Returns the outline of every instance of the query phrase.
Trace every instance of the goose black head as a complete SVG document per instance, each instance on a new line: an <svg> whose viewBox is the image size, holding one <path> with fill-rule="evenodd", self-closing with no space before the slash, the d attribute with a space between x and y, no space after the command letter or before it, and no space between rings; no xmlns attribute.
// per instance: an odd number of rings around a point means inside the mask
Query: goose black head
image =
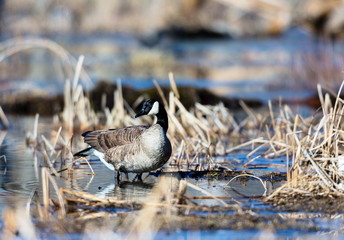
<svg viewBox="0 0 344 240"><path fill-rule="evenodd" d="M141 110L135 116L135 118L139 117L143 115L157 115L159 112L160 106L160 102L156 100L152 99L150 99L143 103Z"/></svg>

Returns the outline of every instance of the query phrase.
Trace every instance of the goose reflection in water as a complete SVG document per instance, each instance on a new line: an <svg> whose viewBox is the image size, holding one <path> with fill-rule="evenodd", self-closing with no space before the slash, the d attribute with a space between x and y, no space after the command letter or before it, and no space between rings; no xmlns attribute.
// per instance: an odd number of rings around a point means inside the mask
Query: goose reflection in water
<svg viewBox="0 0 344 240"><path fill-rule="evenodd" d="M156 183L154 182L131 181L121 181L118 183L112 183L104 187L99 187L99 191L96 194L97 196L102 197L106 197L113 196L118 197L118 199L124 200L133 199L138 200L136 199L144 198L149 194Z"/></svg>

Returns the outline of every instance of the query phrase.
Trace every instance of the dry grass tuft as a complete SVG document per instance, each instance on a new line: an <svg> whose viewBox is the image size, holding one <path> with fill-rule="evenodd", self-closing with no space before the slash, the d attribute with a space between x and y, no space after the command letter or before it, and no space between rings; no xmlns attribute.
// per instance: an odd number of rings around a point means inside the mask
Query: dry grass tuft
<svg viewBox="0 0 344 240"><path fill-rule="evenodd" d="M80 56L78 60L73 80L71 83L68 78L65 83L64 96L64 107L63 111L61 115L62 116L63 124L68 131L72 133L75 127L77 127L80 129L84 129L89 127L98 125L99 120L96 115L91 106L90 102L88 98L84 96L84 92L82 86L78 83L81 71L84 58L83 56ZM76 126L76 122L78 125Z"/></svg>
<svg viewBox="0 0 344 240"><path fill-rule="evenodd" d="M288 169L288 181L284 186L275 192L275 194L281 191L289 192L293 190L306 193L320 193L329 192L344 193L344 186L343 177L344 150L343 145L344 141L343 122L342 118L344 111L344 101L340 97L344 83L343 82L338 92L335 102L332 103L329 94L323 94L320 84L318 87L318 91L321 104L321 110L318 114L305 119L300 116L292 113L288 106L279 106L279 111L275 112L270 103L270 125L266 124L266 130L262 137L250 141L245 144L237 146L256 145L254 151L263 147L269 148L264 155L269 157L286 156Z"/></svg>

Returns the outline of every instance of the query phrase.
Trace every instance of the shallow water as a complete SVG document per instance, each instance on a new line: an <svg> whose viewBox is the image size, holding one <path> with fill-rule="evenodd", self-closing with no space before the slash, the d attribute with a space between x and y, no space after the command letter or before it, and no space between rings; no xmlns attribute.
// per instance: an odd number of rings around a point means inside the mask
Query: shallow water
<svg viewBox="0 0 344 240"><path fill-rule="evenodd" d="M32 150L25 145L25 134L32 129L34 117L17 117L11 116L12 127L6 133L5 139L0 148L0 155L6 155L7 162L1 161L0 166L0 211L6 206L18 203L24 204L35 189L39 189L41 183L37 181L35 174ZM173 172L166 171L161 174L172 175L171 185L175 185L178 180L183 179L203 189L213 196L220 197L224 201L230 204L238 202L243 209L248 209L261 216L268 216L289 213L276 212L273 207L259 200L264 194L265 190L261 182L254 178L238 178L228 183L233 177L221 178L215 173L211 176L206 177L201 175L197 176L183 172ZM144 201L158 181L159 176L144 174L144 182L133 182L134 175L129 175L129 180L122 181L119 185L115 183L115 174L104 166L98 159L91 159L91 163L95 172L95 176L80 174L77 170L67 178L55 178L59 186L73 190L89 192L101 196L109 196L124 200ZM194 231L158 232L154 239L221 239L225 238L236 239L248 239L265 238L273 236L282 239L306 238L311 239L324 239L335 236L330 233L337 231L343 225L343 220L315 216L313 221L315 226L321 229L313 232L305 231L301 229L280 230L276 231L251 229L247 229L240 231L227 230L201 231ZM253 161L245 156L252 149L242 149L227 156L216 159L218 164L236 170L244 170L262 178L267 188L267 195L283 184L284 178L268 178L263 176L269 173L286 173L286 162L284 158L268 159L260 157ZM185 195L189 197L206 197L208 195L188 187ZM208 205L222 205L214 199L193 199L197 204ZM40 119L42 126L40 134L44 133L43 129L50 129L51 119ZM67 238L78 239L82 236L71 234ZM208 212L196 212L195 214L207 216ZM100 209L113 213L117 209ZM344 235L337 235L338 239L344 239ZM57 239L62 239L67 236L56 236ZM250 162L246 167L242 167L246 162Z"/></svg>
<svg viewBox="0 0 344 240"><path fill-rule="evenodd" d="M205 231L182 231L171 234L162 232L157 234L155 239L176 239L176 238L185 240L198 239L211 239L215 240L230 239L234 240L249 239L311 239L344 239L344 236L335 236L331 234L325 233L320 234L318 233L292 231L288 230L282 231L272 231L268 230L263 231L259 230L247 230L239 231L227 230Z"/></svg>
<svg viewBox="0 0 344 240"><path fill-rule="evenodd" d="M31 132L34 122L34 117L10 117L12 125L10 129L6 132L4 141L0 148L0 156L6 155L6 162L1 158L0 173L0 179L1 189L4 193L4 198L0 197L0 208L2 208L1 202L6 203L13 201L13 195L23 200L29 197L32 191L41 185L37 180L36 173L34 168L33 149L25 145L25 137L30 130ZM155 174L151 175L146 173L143 175L144 183L133 181L135 174L129 174L129 180L122 176L123 180L119 185L115 183L115 173L107 168L98 160L98 159L91 157L90 162L95 173L95 176L82 173L83 169L88 169L84 164L79 166L80 170L76 169L70 176L66 177L54 178L60 186L71 190L86 191L101 196L111 196L119 199L136 200L144 200L154 186L157 182L159 174ZM178 180L183 179L204 189L212 195L219 197L232 197L238 199L252 197L258 197L264 195L264 188L260 182L254 178L245 179L245 180L239 178L234 180L228 185L227 184L231 178L223 179L218 179L217 173L210 177L205 177L201 175L193 176L193 172L179 172L172 169L174 168L166 168L162 174L172 176ZM239 171L246 170L247 173L251 173L256 176L260 177L269 173L274 172L282 173L286 171L285 162L283 159L267 159L260 157L253 161L245 157L249 150L242 150L224 157L215 158L215 162L224 167ZM267 186L268 194L283 183L283 180L267 179L263 179ZM40 127L39 134L45 135L49 132L51 119L47 118L40 119ZM202 194L189 188L188 196L202 196ZM196 200L202 204L214 203L214 200ZM251 162L245 168L241 166L249 161Z"/></svg>

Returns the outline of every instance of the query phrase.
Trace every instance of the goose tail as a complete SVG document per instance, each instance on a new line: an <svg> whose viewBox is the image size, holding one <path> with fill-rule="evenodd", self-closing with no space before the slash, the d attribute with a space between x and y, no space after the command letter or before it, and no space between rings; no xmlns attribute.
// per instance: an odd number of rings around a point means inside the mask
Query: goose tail
<svg viewBox="0 0 344 240"><path fill-rule="evenodd" d="M85 149L78 152L73 155L75 157L86 157L93 154L93 155L97 156L106 167L113 171L114 171L114 166L106 161L104 157L104 153L101 152L96 150L92 147L89 147Z"/></svg>
<svg viewBox="0 0 344 240"><path fill-rule="evenodd" d="M86 157L93 154L94 150L92 147L89 147L85 149L78 152L74 154L74 157Z"/></svg>

